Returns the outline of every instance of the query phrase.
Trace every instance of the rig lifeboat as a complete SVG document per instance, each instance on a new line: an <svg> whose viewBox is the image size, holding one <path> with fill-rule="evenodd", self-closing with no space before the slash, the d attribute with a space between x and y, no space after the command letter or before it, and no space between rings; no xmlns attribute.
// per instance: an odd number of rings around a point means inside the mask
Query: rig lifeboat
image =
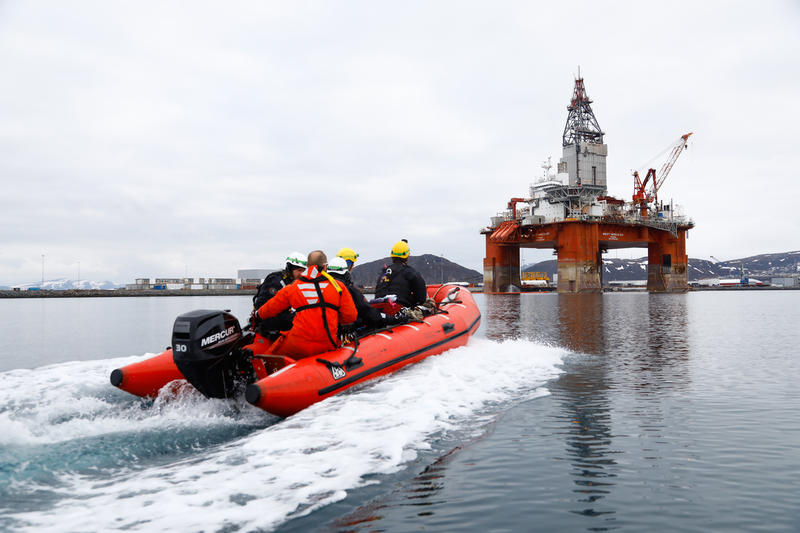
<svg viewBox="0 0 800 533"><path fill-rule="evenodd" d="M243 333L236 318L227 311L197 310L178 316L173 327L172 347L158 355L113 371L110 377L111 383L123 390L141 397L155 397L163 387L177 380L186 380L207 397L228 398L243 394L250 403L268 412L285 418L317 402L351 388L355 385L392 372L428 357L465 344L479 327L481 315L469 290L462 286L446 285L428 286L428 293L437 303L437 312L419 321L371 332L335 350L298 360L283 355L269 353L270 342L259 335L249 332Z"/></svg>

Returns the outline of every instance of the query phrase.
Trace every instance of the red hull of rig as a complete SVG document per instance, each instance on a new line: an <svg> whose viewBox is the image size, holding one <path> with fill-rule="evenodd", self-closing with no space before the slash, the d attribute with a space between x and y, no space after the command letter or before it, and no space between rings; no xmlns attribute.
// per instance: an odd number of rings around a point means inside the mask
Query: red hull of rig
<svg viewBox="0 0 800 533"><path fill-rule="evenodd" d="M553 249L557 250L558 274L557 291L565 293L602 292L602 250L637 247L648 248L647 289L652 292L682 292L688 290L688 258L685 241L689 227L678 228L675 236L669 231L638 225L627 225L622 223L576 221L564 221L534 226L510 225L513 229L508 232L508 227L485 231L486 245L486 255L484 261L484 292L504 292L511 286L520 287L520 248L534 248Z"/></svg>

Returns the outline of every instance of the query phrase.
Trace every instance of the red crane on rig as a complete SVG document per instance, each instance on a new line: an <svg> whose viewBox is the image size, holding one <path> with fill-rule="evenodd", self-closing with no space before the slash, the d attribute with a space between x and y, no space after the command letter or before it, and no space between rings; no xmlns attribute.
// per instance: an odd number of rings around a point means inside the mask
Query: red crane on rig
<svg viewBox="0 0 800 533"><path fill-rule="evenodd" d="M664 152L670 151L667 159L663 164L657 175L655 168L649 168L643 182L640 178L638 171L633 171L634 183L633 204L639 207L642 216L647 216L648 212L648 203L653 202L658 203L658 191L664 182L667 176L674 165L678 157L688 145L688 139L693 133L693 131L683 135L669 147ZM650 186L648 190L648 182Z"/></svg>

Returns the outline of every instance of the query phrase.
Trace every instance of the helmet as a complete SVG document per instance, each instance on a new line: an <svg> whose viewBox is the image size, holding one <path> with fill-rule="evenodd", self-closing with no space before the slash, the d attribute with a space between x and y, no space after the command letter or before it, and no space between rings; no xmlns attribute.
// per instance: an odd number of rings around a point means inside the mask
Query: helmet
<svg viewBox="0 0 800 533"><path fill-rule="evenodd" d="M289 266L293 267L297 267L306 268L307 264L306 255L299 252L292 252L286 257L287 269Z"/></svg>
<svg viewBox="0 0 800 533"><path fill-rule="evenodd" d="M348 266L346 260L340 257L336 257L328 263L327 270L331 275L338 276L344 276L348 271Z"/></svg>
<svg viewBox="0 0 800 533"><path fill-rule="evenodd" d="M394 244L391 251L391 257L408 258L410 254L410 248L407 242L408 241L404 239Z"/></svg>
<svg viewBox="0 0 800 533"><path fill-rule="evenodd" d="M345 248L347 247L339 249L337 256L343 259L348 262L348 267L352 263L356 262L359 256L359 254L355 252L352 248Z"/></svg>

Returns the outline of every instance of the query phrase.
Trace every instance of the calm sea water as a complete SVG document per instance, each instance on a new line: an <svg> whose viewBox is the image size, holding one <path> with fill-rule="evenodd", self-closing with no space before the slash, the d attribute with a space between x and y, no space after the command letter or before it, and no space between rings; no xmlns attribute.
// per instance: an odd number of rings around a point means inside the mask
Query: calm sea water
<svg viewBox="0 0 800 533"><path fill-rule="evenodd" d="M179 313L196 308L229 309L245 320L251 303L248 297L224 297L0 300L0 530L41 531L171 530L190 531L605 531L797 531L800 527L800 349L800 292L734 292L658 295L619 293L599 295L476 295L484 317L481 331L466 345L280 421L241 402L204 399L189 389L146 402L109 386L109 371L169 345L172 321Z"/></svg>

